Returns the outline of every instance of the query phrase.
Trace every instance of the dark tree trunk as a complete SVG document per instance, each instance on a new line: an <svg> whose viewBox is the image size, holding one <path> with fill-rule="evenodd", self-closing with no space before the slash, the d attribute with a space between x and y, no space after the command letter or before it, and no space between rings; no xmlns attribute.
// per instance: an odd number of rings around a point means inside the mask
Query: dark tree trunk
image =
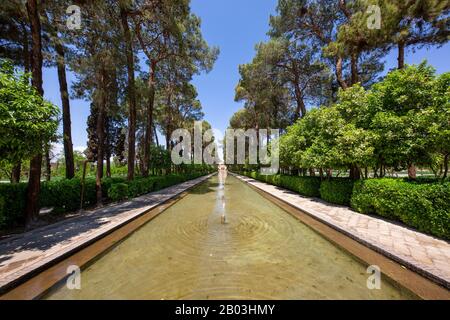
<svg viewBox="0 0 450 320"><path fill-rule="evenodd" d="M295 121L299 119L304 117L306 114L306 107L303 98L303 93L300 86L300 73L299 73L297 64L295 61L293 62L294 74L293 85L295 89L294 94L295 92L295 96L297 107L296 106L295 117Z"/></svg>
<svg viewBox="0 0 450 320"><path fill-rule="evenodd" d="M168 116L165 128L166 130L166 150L170 151L172 150L171 145L171 138L172 120L171 116L172 116L170 112L168 112ZM171 106L171 94L169 93L167 100L167 105L169 109Z"/></svg>
<svg viewBox="0 0 450 320"><path fill-rule="evenodd" d="M306 107L304 102L303 99L301 91L297 84L296 86L295 84L295 96L297 105L295 113L295 120L297 120L304 117L306 114Z"/></svg>
<svg viewBox="0 0 450 320"><path fill-rule="evenodd" d="M401 42L398 42L398 69L403 69L405 65L405 44L403 41L399 41Z"/></svg>
<svg viewBox="0 0 450 320"><path fill-rule="evenodd" d="M11 183L18 183L20 182L21 172L21 162L19 162L13 167L11 175Z"/></svg>
<svg viewBox="0 0 450 320"><path fill-rule="evenodd" d="M315 175L315 170L311 168L309 170L309 175L314 177Z"/></svg>
<svg viewBox="0 0 450 320"><path fill-rule="evenodd" d="M379 177L378 174L378 168L376 165L373 169L374 173L374 178L378 178Z"/></svg>
<svg viewBox="0 0 450 320"><path fill-rule="evenodd" d="M171 150L170 145L170 137L169 130L170 130L168 126L166 128L166 150L170 151Z"/></svg>
<svg viewBox="0 0 450 320"><path fill-rule="evenodd" d="M149 175L150 153L150 148L152 140L153 111L154 107L155 90L156 90L155 86L155 82L156 62L152 60L150 68L149 87L150 92L149 101L147 108L146 121L145 137L144 144L144 169L143 176L146 177Z"/></svg>
<svg viewBox="0 0 450 320"><path fill-rule="evenodd" d="M408 165L408 175L409 179L414 180L417 178L417 173L416 166L412 163Z"/></svg>
<svg viewBox="0 0 450 320"><path fill-rule="evenodd" d="M351 79L352 85L356 84L359 80L358 73L358 55L355 51L351 56Z"/></svg>
<svg viewBox="0 0 450 320"><path fill-rule="evenodd" d="M336 77L339 84L342 89L345 90L349 87L348 86L345 81L343 77L343 70L342 72L343 65L343 61L342 57L338 57L336 64Z"/></svg>
<svg viewBox="0 0 450 320"><path fill-rule="evenodd" d="M446 179L448 174L448 166L449 158L450 154L446 154L444 158L444 166L443 179Z"/></svg>
<svg viewBox="0 0 450 320"><path fill-rule="evenodd" d="M156 142L156 144L159 148L159 141L157 133L156 127L153 123L153 131Z"/></svg>
<svg viewBox="0 0 450 320"><path fill-rule="evenodd" d="M106 155L106 175L109 179L111 176L111 162L110 160L111 156L108 152Z"/></svg>
<svg viewBox="0 0 450 320"><path fill-rule="evenodd" d="M28 0L26 6L29 19L31 25L32 43L32 84L40 95L43 96L42 65L43 61L42 52L41 23L40 24L39 12L37 4L37 0ZM39 211L38 201L39 202L40 183L42 159L42 154L37 154L30 160L30 170L26 201L25 214L25 220L28 227L37 219Z"/></svg>
<svg viewBox="0 0 450 320"><path fill-rule="evenodd" d="M102 203L102 190L101 183L103 175L104 148L104 128L105 116L106 100L105 96L106 92L105 79L106 70L102 67L99 84L100 84L101 96L100 101L98 105L98 115L97 122L96 126L98 139L97 154L97 163L96 186L96 196L97 204L99 207Z"/></svg>
<svg viewBox="0 0 450 320"><path fill-rule="evenodd" d="M64 48L58 39L55 44L55 48L57 55L57 67L58 77L60 89L60 94L62 103L63 123L63 139L64 147L66 179L72 179L75 174L74 162L73 147L71 131L71 118L70 105L66 75L65 57L65 53Z"/></svg>
<svg viewBox="0 0 450 320"><path fill-rule="evenodd" d="M51 167L50 150L49 152L50 144L47 148L47 149L45 152L45 166L46 170L45 173L46 181L50 181L51 179Z"/></svg>
<svg viewBox="0 0 450 320"><path fill-rule="evenodd" d="M134 56L131 35L128 23L127 14L125 10L121 8L120 12L126 47L127 70L128 80L128 98L129 108L128 131L128 169L127 180L134 180L135 170L135 164L136 152L135 148L136 114L136 100L135 87L134 64Z"/></svg>
<svg viewBox="0 0 450 320"><path fill-rule="evenodd" d="M357 180L361 178L361 173L359 167L356 165L352 165L350 168L350 179Z"/></svg>
<svg viewBox="0 0 450 320"><path fill-rule="evenodd" d="M111 126L110 120L106 115L105 117L105 125L104 129L105 135L104 139L105 141L104 146L104 150L106 166L106 175L109 179L111 176L111 163L110 161L112 149L110 139L110 124Z"/></svg>
<svg viewBox="0 0 450 320"><path fill-rule="evenodd" d="M27 74L28 73L31 71L31 62L29 44L29 35L25 24L22 24L23 40L23 52L24 66L24 70Z"/></svg>

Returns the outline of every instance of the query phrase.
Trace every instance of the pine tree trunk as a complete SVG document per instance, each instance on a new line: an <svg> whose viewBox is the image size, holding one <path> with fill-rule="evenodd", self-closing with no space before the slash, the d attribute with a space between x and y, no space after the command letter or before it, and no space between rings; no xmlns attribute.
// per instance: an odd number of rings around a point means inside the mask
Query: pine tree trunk
<svg viewBox="0 0 450 320"><path fill-rule="evenodd" d="M171 151L170 144L170 139L169 130L170 130L168 126L166 126L166 138L165 136L166 142L166 150Z"/></svg>
<svg viewBox="0 0 450 320"><path fill-rule="evenodd" d="M156 144L159 148L159 141L157 133L156 127L153 123L153 131L156 142Z"/></svg>
<svg viewBox="0 0 450 320"><path fill-rule="evenodd" d="M403 69L405 65L405 44L403 41L399 41L401 42L398 42L398 69Z"/></svg>
<svg viewBox="0 0 450 320"><path fill-rule="evenodd" d="M37 0L27 0L26 8L31 26L32 42L32 84L40 95L43 96L42 65L43 61L42 52L41 23L40 22ZM38 218L39 208L38 204L39 200L40 185L42 158L42 154L37 154L30 160L30 169L26 200L25 215L25 220L28 227Z"/></svg>
<svg viewBox="0 0 450 320"><path fill-rule="evenodd" d="M136 152L135 148L136 124L136 100L135 87L134 64L134 57L133 50L132 41L127 18L127 14L123 8L121 8L120 12L126 47L127 72L128 78L128 101L129 107L128 130L128 169L127 180L134 180L135 170L135 164Z"/></svg>
<svg viewBox="0 0 450 320"><path fill-rule="evenodd" d="M339 56L336 63L336 77L338 82L340 86L343 90L346 90L348 87L343 77L343 70L342 72L343 65L343 61L342 57Z"/></svg>
<svg viewBox="0 0 450 320"><path fill-rule="evenodd" d="M450 154L446 154L444 158L444 168L443 179L446 179L448 174L448 166L449 158Z"/></svg>
<svg viewBox="0 0 450 320"><path fill-rule="evenodd" d="M146 121L145 137L144 148L144 169L143 176L146 177L149 175L150 153L150 148L152 140L152 136L153 114L155 93L156 89L155 84L156 62L152 60L150 68L149 87L150 92L149 101L147 108Z"/></svg>
<svg viewBox="0 0 450 320"><path fill-rule="evenodd" d="M45 173L46 181L50 181L51 179L51 161L49 152L48 147L46 151L45 152L45 167L46 169Z"/></svg>
<svg viewBox="0 0 450 320"><path fill-rule="evenodd" d="M97 124L96 126L98 139L97 152L97 162L96 185L96 195L97 205L101 207L102 201L102 190L101 183L103 175L104 148L104 133L105 111L106 106L105 91L105 72L104 67L102 67L99 84L100 82L101 97L98 106L98 113Z"/></svg>
<svg viewBox="0 0 450 320"><path fill-rule="evenodd" d="M111 176L111 160L110 162L111 155L108 153L107 152L106 159L106 175L109 179Z"/></svg>
<svg viewBox="0 0 450 320"><path fill-rule="evenodd" d="M409 179L415 180L417 176L417 171L415 165L412 163L408 165L408 175Z"/></svg>
<svg viewBox="0 0 450 320"><path fill-rule="evenodd" d="M306 108L305 104L303 100L302 90L300 88L300 76L297 74L295 74L295 80L293 84L294 84L295 90L295 97L297 105L296 111L295 114L295 120L297 120L305 116L306 114Z"/></svg>
<svg viewBox="0 0 450 320"><path fill-rule="evenodd" d="M352 85L356 84L359 80L358 73L358 55L355 51L351 56L351 79Z"/></svg>
<svg viewBox="0 0 450 320"><path fill-rule="evenodd" d="M73 147L71 131L71 121L70 102L69 98L67 81L66 77L65 54L64 49L61 43L56 39L55 48L57 55L57 67L58 77L60 89L60 94L62 103L63 121L63 137L64 149L65 163L66 179L71 179L75 176L74 160Z"/></svg>
<svg viewBox="0 0 450 320"><path fill-rule="evenodd" d="M356 165L352 165L350 168L350 179L357 180L361 178L361 173L358 166Z"/></svg>
<svg viewBox="0 0 450 320"><path fill-rule="evenodd" d="M18 183L20 182L21 172L21 162L19 162L13 167L11 175L11 183Z"/></svg>
<svg viewBox="0 0 450 320"><path fill-rule="evenodd" d="M23 51L24 69L25 73L29 73L31 70L31 62L29 46L29 35L25 24L22 24L23 47Z"/></svg>

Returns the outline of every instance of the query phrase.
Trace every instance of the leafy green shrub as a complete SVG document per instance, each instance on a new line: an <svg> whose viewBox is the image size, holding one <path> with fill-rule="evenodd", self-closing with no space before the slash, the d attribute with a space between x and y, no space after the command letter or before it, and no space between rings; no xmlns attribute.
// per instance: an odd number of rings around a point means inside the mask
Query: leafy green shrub
<svg viewBox="0 0 450 320"><path fill-rule="evenodd" d="M154 191L154 178L152 177L148 177L146 178L138 178L134 180L127 182L128 188L128 196L131 198L135 197Z"/></svg>
<svg viewBox="0 0 450 320"><path fill-rule="evenodd" d="M103 197L108 197L108 191L114 183L115 184L121 183L125 183L127 182L126 178L125 178L121 176L113 176L111 177L107 177L102 179L102 187Z"/></svg>
<svg viewBox="0 0 450 320"><path fill-rule="evenodd" d="M75 178L73 179L65 179L54 181L49 181L41 183L41 190L39 198L40 207L54 207L53 213L63 213L75 211L80 209L81 191L82 187L80 178ZM83 207L85 208L95 204L96 202L96 182L95 178L85 178L84 188ZM108 188L116 180L109 178L105 178L102 182L102 188L103 194L106 198Z"/></svg>
<svg viewBox="0 0 450 320"><path fill-rule="evenodd" d="M334 178L321 181L319 177L304 177L279 175L273 176L262 176L255 172L246 172L242 174L257 180L265 181L307 196L319 196L327 202L344 205L350 205L354 209L365 214L373 214L400 221L423 232L429 233L450 240L450 181L442 183L433 178L427 179L423 178L416 181L410 181L406 179L394 179L390 178L355 181L345 178Z"/></svg>
<svg viewBox="0 0 450 320"><path fill-rule="evenodd" d="M13 227L22 224L24 221L24 214L27 183L18 183L16 184L0 184L0 228L4 227L9 226Z"/></svg>
<svg viewBox="0 0 450 320"><path fill-rule="evenodd" d="M64 179L65 180L43 182L41 185L41 191L39 197L39 203L40 207L54 207L54 213L62 213L68 211L74 211L80 208L80 202L81 184L79 179L68 180Z"/></svg>
<svg viewBox="0 0 450 320"><path fill-rule="evenodd" d="M282 185L281 184L281 176L279 175L267 175L266 177L265 175L266 182L273 185L278 186Z"/></svg>
<svg viewBox="0 0 450 320"><path fill-rule="evenodd" d="M257 172L253 171L254 172L243 172L243 174L256 180L259 180L267 183L285 188L298 193L305 196L314 197L319 197L320 193L319 191L321 180L319 177L297 176L275 175L262 175Z"/></svg>
<svg viewBox="0 0 450 320"><path fill-rule="evenodd" d="M115 201L124 199L126 196L130 197L134 197L171 186L203 175L212 169L205 166L201 172L197 172L191 171L186 174L159 176L154 176L146 178L138 178L129 182L122 177L102 178L102 187L103 195ZM39 198L39 204L40 208L47 207L53 208L52 213L58 214L75 211L80 208L81 192L82 187L80 178L75 178L70 180L66 179L57 180L46 182L42 182ZM24 224L24 215L26 200L27 183L13 184L0 184L0 228L7 228ZM92 176L85 179L83 203L83 207L88 207L96 204L96 180Z"/></svg>
<svg viewBox="0 0 450 320"><path fill-rule="evenodd" d="M392 219L398 220L421 231L429 233L443 238L450 239L450 182L428 184L409 182L399 179L386 179L371 179L357 182L354 188L351 203L352 208L364 214L375 214Z"/></svg>
<svg viewBox="0 0 450 320"><path fill-rule="evenodd" d="M331 203L343 205L350 205L350 202L353 190L354 180L349 179L345 178L331 178L333 179L322 180L320 187L320 197L324 200Z"/></svg>
<svg viewBox="0 0 450 320"><path fill-rule="evenodd" d="M176 174L172 174L172 175L163 176L155 178L155 191L163 189L182 182L186 181L184 177Z"/></svg>
<svg viewBox="0 0 450 320"><path fill-rule="evenodd" d="M108 198L109 198L113 201L119 201L124 200L128 198L129 190L128 184L124 183L115 183L117 184L112 184L107 193L108 193Z"/></svg>
<svg viewBox="0 0 450 320"><path fill-rule="evenodd" d="M320 195L319 189L321 181L319 177L310 177L292 176L288 176L282 175L280 179L280 185L285 188L293 191L305 196L312 197L319 197Z"/></svg>

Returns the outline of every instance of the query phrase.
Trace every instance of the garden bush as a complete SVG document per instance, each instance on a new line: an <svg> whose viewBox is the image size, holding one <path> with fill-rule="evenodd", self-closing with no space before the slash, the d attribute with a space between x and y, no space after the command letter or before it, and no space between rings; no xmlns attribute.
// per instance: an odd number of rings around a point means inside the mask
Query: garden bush
<svg viewBox="0 0 450 320"><path fill-rule="evenodd" d="M288 176L282 175L280 179L280 185L285 188L296 192L302 195L310 197L319 197L320 195L319 189L321 181L319 177L297 176Z"/></svg>
<svg viewBox="0 0 450 320"><path fill-rule="evenodd" d="M425 184L405 181L401 179L393 179L385 178L383 179L371 179L357 182L354 187L351 203L352 208L364 214L376 214L390 219L394 219L400 221L421 231L445 238L450 240L450 182Z"/></svg>
<svg viewBox="0 0 450 320"><path fill-rule="evenodd" d="M7 226L14 227L18 225L23 224L24 220L24 215L26 191L27 185L26 183L9 184L5 184L1 183L0 186L0 228Z"/></svg>
<svg viewBox="0 0 450 320"><path fill-rule="evenodd" d="M62 213L74 211L80 209L80 200L82 186L81 185L81 179L77 178L72 179L65 179L54 181L46 181L41 184L41 190L39 200L40 207L50 207L54 208L53 213ZM91 206L96 203L96 182L95 178L90 177L85 179L84 186L83 208ZM106 178L102 180L102 186L103 196L107 198L107 190L112 184L120 181L124 181L123 179L111 178Z"/></svg>
<svg viewBox="0 0 450 320"><path fill-rule="evenodd" d="M320 193L319 191L321 180L319 177L299 176L275 175L262 175L257 172L253 171L254 172L243 172L244 175L252 178L258 180L274 185L282 187L298 193L305 196L315 197L319 197Z"/></svg>
<svg viewBox="0 0 450 320"><path fill-rule="evenodd" d="M128 184L124 183L115 183L117 184L112 184L107 193L108 193L108 198L112 200L113 201L119 201L127 199L129 194L129 188Z"/></svg>
<svg viewBox="0 0 450 320"><path fill-rule="evenodd" d="M412 181L405 179L391 178L360 180L356 181L346 178L332 178L321 181L319 177L305 177L280 175L270 176L262 176L255 172L243 172L244 175L282 187L307 196L319 196L324 200L331 203L343 205L350 205L355 210L361 213L379 215L386 218L399 221L418 230L450 240L450 181L443 182L435 178L422 178Z"/></svg>
<svg viewBox="0 0 450 320"><path fill-rule="evenodd" d="M354 180L349 179L345 178L334 178L328 179L322 181L320 185L320 197L324 200L331 203L335 204L344 205L350 205L350 202L352 195L354 183Z"/></svg>
<svg viewBox="0 0 450 320"><path fill-rule="evenodd" d="M146 178L138 178L129 182L122 177L102 178L102 189L104 198L116 201L134 197L171 186L203 175L212 169L206 167L200 172L195 172L191 171L185 174L176 174L164 176L153 176ZM65 179L50 181L41 183L41 191L39 197L39 204L40 208L48 207L53 209L52 214L59 214L76 211L80 208L81 184L80 178L69 179ZM13 184L0 184L0 228L8 228L23 225L26 199L26 193L27 183ZM96 202L96 179L93 177L86 177L85 184L83 203L84 208L94 205Z"/></svg>
<svg viewBox="0 0 450 320"><path fill-rule="evenodd" d="M131 198L135 197L154 191L154 186L155 182L153 177L149 177L145 178L137 178L134 180L127 182L128 188L128 196Z"/></svg>

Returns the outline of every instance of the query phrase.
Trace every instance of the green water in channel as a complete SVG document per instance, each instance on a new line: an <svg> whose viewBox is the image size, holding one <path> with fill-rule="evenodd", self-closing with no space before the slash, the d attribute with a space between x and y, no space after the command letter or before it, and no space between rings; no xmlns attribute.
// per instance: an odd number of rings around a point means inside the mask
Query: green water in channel
<svg viewBox="0 0 450 320"><path fill-rule="evenodd" d="M64 283L54 287L44 298L49 299L290 299L407 299L414 298L408 292L383 279L380 290L369 290L366 284L369 276L366 272L366 266L321 236L280 208L234 177L228 176L224 185L220 184L217 175L193 189L182 199L120 243L81 272L81 290L69 290Z"/></svg>

